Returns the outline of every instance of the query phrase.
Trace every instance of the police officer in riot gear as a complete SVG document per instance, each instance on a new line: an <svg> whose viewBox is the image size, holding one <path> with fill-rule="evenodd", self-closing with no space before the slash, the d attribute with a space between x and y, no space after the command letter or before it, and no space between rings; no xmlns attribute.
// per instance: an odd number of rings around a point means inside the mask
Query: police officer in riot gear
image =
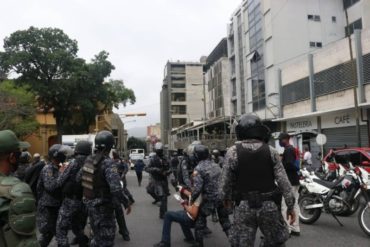
<svg viewBox="0 0 370 247"><path fill-rule="evenodd" d="M49 161L47 165L43 167L41 171L37 186L38 201L38 205L37 223L40 234L39 242L41 247L47 247L56 233L56 226L59 208L60 208L62 200L62 195L61 191L60 186L57 181L59 173L60 164L66 162L67 155L71 153L71 149L67 146L59 144L55 144L50 147L48 154Z"/></svg>
<svg viewBox="0 0 370 247"><path fill-rule="evenodd" d="M127 198L123 195L123 190L117 168L113 163L113 160L108 157L110 151L114 145L114 138L111 132L107 131L100 131L95 138L95 144L96 154L88 157L85 162L77 179L77 180L82 179L83 194L84 202L86 206L91 225L93 236L90 245L92 247L109 246L113 246L115 237L116 223L114 215L114 206L113 200L117 200L125 205L128 211L130 210Z"/></svg>
<svg viewBox="0 0 370 247"><path fill-rule="evenodd" d="M76 241L80 246L87 246L88 242L88 237L84 234L84 230L87 220L87 216L85 208L82 202L82 185L76 181L76 176L83 166L86 159L92 152L92 142L82 140L77 143L74 151L75 157L67 167L63 166L62 171L57 181L62 190L63 200L59 213L57 221L56 236L58 247L67 247L69 246L67 234L69 229L71 229L76 237Z"/></svg>
<svg viewBox="0 0 370 247"><path fill-rule="evenodd" d="M195 168L193 174L193 182L191 203L195 202L200 195L202 196L202 202L200 206L200 212L195 222L195 238L198 246L203 246L203 237L207 232L206 219L213 211L217 210L220 219L220 223L226 235L228 235L231 226L226 209L223 206L219 198L219 184L221 176L221 168L211 160L209 151L207 147L203 145L194 145L194 156L198 164Z"/></svg>
<svg viewBox="0 0 370 247"><path fill-rule="evenodd" d="M212 152L212 158L214 162L220 166L221 169L223 166L224 159L223 158L221 155L220 151L218 149L214 149Z"/></svg>
<svg viewBox="0 0 370 247"><path fill-rule="evenodd" d="M27 151L23 151L20 156L19 159L19 164L16 171L15 170L14 176L21 180L22 181L24 181L26 170L30 165L31 159L32 159L31 154Z"/></svg>
<svg viewBox="0 0 370 247"><path fill-rule="evenodd" d="M223 169L221 187L221 197L227 207L231 208L233 203L235 205L234 214L234 219L229 238L231 246L254 246L255 236L258 227L264 236L262 246L283 246L286 241L289 237L288 229L279 209L281 202L281 192L285 199L288 209L288 215L292 223L296 216L293 209L295 199L293 194L292 189L277 151L266 143L270 135L270 130L261 121L257 116L247 114L241 116L236 127L236 133L238 141L227 152Z"/></svg>
<svg viewBox="0 0 370 247"><path fill-rule="evenodd" d="M191 190L192 186L191 175L196 165L196 163L194 157L194 149L195 145L199 145L202 143L198 141L194 141L193 143L188 146L184 153L183 159L178 167L177 175L178 181L178 185L182 186L188 189L189 190Z"/></svg>
<svg viewBox="0 0 370 247"><path fill-rule="evenodd" d="M152 181L156 197L161 201L160 210L159 216L162 220L164 215L167 211L167 197L169 192L167 176L171 173L170 167L168 161L164 157L163 143L157 142L154 147L156 155L150 159L150 163L144 170L149 173L152 177L153 181Z"/></svg>

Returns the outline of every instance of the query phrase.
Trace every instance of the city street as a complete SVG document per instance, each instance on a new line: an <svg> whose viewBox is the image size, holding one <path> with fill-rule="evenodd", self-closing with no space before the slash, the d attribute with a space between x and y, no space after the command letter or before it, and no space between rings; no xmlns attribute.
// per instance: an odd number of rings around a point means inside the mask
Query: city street
<svg viewBox="0 0 370 247"><path fill-rule="evenodd" d="M135 173L131 170L128 175L129 188L133 195L136 201L131 214L126 217L128 226L131 234L131 242L125 242L120 235L116 234L116 246L139 247L149 247L161 240L162 221L158 217L159 210L157 206L153 206L151 198L146 194L145 187L147 183L147 175L145 174L142 187L138 187ZM369 246L370 240L361 230L357 222L357 214L351 217L345 218L340 218L345 227L340 227L332 217L322 213L322 217L312 226L302 225L302 233L301 237L292 237L287 244L288 247L312 246L339 247L348 247L350 246L363 247ZM205 245L214 247L221 246L228 246L227 240L218 223L214 223L209 220L208 225L213 232L205 241ZM180 227L175 223L172 228L172 246L181 247L190 246L183 242L183 236ZM169 198L169 210L177 210L182 209L171 195ZM54 241L51 246L57 246ZM258 246L258 240L255 245Z"/></svg>

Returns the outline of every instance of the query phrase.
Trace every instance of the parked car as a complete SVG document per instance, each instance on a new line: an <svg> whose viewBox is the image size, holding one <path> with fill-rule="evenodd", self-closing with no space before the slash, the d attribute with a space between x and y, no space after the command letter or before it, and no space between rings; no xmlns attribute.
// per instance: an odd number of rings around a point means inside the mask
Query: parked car
<svg viewBox="0 0 370 247"><path fill-rule="evenodd" d="M329 170L332 170L337 168L336 163L335 165L334 160L338 163L344 165L344 166L350 162L351 162L353 166L359 166L363 167L366 171L370 173L370 148L348 148L344 149L332 150L325 156L324 161L328 162L329 166Z"/></svg>

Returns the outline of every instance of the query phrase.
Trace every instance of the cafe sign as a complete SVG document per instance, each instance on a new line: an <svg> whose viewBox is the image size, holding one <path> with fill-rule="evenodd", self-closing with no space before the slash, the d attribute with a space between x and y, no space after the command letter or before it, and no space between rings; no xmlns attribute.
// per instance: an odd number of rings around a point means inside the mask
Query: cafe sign
<svg viewBox="0 0 370 247"><path fill-rule="evenodd" d="M334 128L356 126L355 110L351 110L349 111L343 111L332 113L325 114L321 116L322 122L322 128Z"/></svg>
<svg viewBox="0 0 370 247"><path fill-rule="evenodd" d="M315 118L306 118L302 119L298 119L287 121L287 130L290 132L300 132L311 131L317 129L317 119Z"/></svg>

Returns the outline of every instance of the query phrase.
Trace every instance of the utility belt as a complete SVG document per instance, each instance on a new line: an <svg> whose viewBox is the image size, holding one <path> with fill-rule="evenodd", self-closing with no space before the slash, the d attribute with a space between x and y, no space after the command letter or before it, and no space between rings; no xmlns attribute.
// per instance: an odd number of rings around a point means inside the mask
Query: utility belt
<svg viewBox="0 0 370 247"><path fill-rule="evenodd" d="M241 193L240 197L236 201L236 205L239 205L241 201L248 201L248 204L250 208L254 209L258 209L262 207L264 201L273 201L280 209L281 205L282 196L281 192L277 189L273 191L272 192L262 193L258 191L250 191L252 192Z"/></svg>
<svg viewBox="0 0 370 247"><path fill-rule="evenodd" d="M110 190L103 190L95 191L90 189L84 188L83 193L83 198L88 200L92 200L100 198L100 199L107 200L107 201L111 200Z"/></svg>

